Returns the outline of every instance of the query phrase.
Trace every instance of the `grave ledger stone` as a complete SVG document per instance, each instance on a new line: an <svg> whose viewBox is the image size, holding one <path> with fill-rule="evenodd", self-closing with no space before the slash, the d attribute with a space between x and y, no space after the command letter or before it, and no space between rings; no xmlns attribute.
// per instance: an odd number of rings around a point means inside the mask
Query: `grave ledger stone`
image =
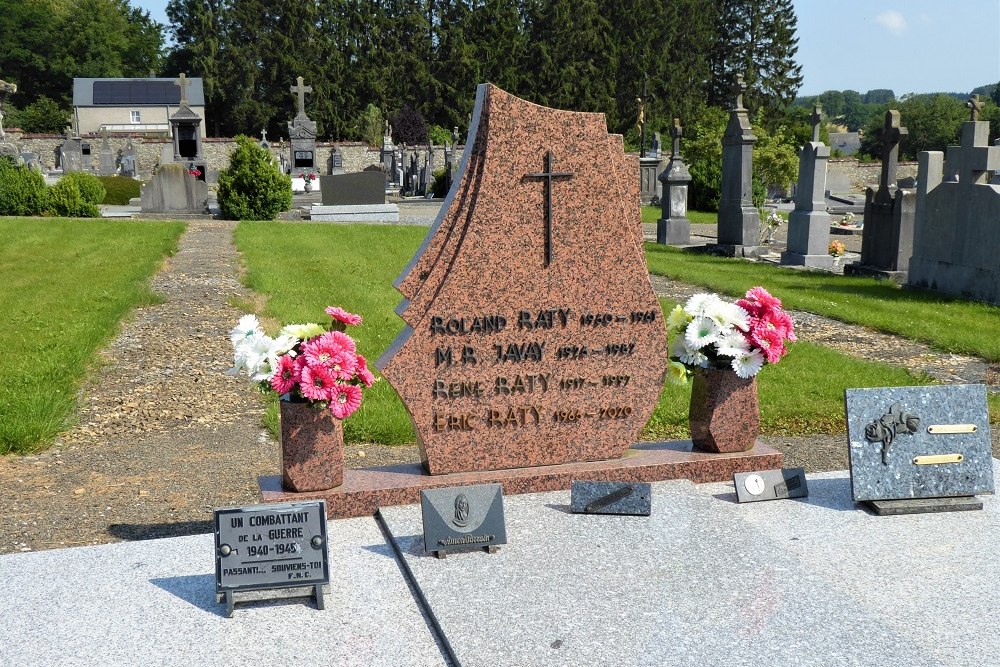
<svg viewBox="0 0 1000 667"><path fill-rule="evenodd" d="M320 176L322 204L313 204L309 212L310 220L334 222L399 222L399 209L396 203L386 203L385 178L384 173L380 170L353 173Z"/></svg>
<svg viewBox="0 0 1000 667"><path fill-rule="evenodd" d="M919 171L913 249L908 279L910 285L973 298L1000 306L1000 185L988 183L990 172L1000 168L1000 146L988 145L989 122L971 120L963 124L961 146L949 150L947 163L942 166L943 158L941 152L920 152L919 157ZM958 177L948 180L943 178L944 173L953 173Z"/></svg>
<svg viewBox="0 0 1000 667"><path fill-rule="evenodd" d="M881 133L882 151L882 165L878 192L867 187L864 215L861 257L859 262L845 266L845 273L852 275L872 275L901 281L905 278L913 248L913 235L916 195L914 191L896 187L899 142L909 131L900 125L900 113L890 109L886 113Z"/></svg>
<svg viewBox="0 0 1000 667"><path fill-rule="evenodd" d="M664 378L666 350L661 311L650 284L643 254L634 158L625 157L620 136L609 136L601 114L560 111L535 106L491 86L479 88L478 115L464 180L445 203L447 215L431 229L421 250L396 282L406 300L398 311L408 325L377 365L403 399L414 422L425 465L432 474L619 458L631 445L657 402Z"/></svg>
<svg viewBox="0 0 1000 667"><path fill-rule="evenodd" d="M781 264L830 269L833 265L833 258L828 251L830 232L830 216L826 209L825 196L827 162L830 155L830 148L818 140L822 108L816 104L812 117L812 140L800 148L799 172L795 200L795 208L789 217L787 244L787 250L781 254Z"/></svg>
<svg viewBox="0 0 1000 667"><path fill-rule="evenodd" d="M747 110L743 105L743 94L747 88L741 74L737 78L735 107L731 111L729 122L723 140L722 175L722 187L718 217L718 240L717 249L724 254L732 256L750 256L759 253L760 235L760 223L759 214L752 200L752 151L757 139L753 134Z"/></svg>

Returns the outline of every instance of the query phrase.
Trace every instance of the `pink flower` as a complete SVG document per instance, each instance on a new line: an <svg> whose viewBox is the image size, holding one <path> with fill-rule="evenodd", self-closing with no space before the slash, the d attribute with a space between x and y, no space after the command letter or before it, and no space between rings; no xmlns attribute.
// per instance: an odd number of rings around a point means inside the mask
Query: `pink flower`
<svg viewBox="0 0 1000 667"><path fill-rule="evenodd" d="M763 322L753 325L747 335L747 338L753 347L759 348L765 356L768 363L777 363L786 352L781 334L774 327L767 323Z"/></svg>
<svg viewBox="0 0 1000 667"><path fill-rule="evenodd" d="M353 355L356 349L354 341L348 336L340 332L327 332L307 342L302 345L303 354L311 365L329 363L330 359L348 352Z"/></svg>
<svg viewBox="0 0 1000 667"><path fill-rule="evenodd" d="M330 408L333 416L339 419L345 419L356 411L360 407L362 396L362 392L358 386L338 383L332 389L330 401Z"/></svg>
<svg viewBox="0 0 1000 667"><path fill-rule="evenodd" d="M277 393L282 394L290 392L301 379L301 370L296 363L296 359L287 354L280 357L278 367L271 380L271 386Z"/></svg>
<svg viewBox="0 0 1000 667"><path fill-rule="evenodd" d="M339 307L328 306L324 311L333 318L333 319L348 325L359 325L362 321L362 316L350 313Z"/></svg>
<svg viewBox="0 0 1000 667"><path fill-rule="evenodd" d="M373 373L367 368L367 364L365 359L360 353L357 357L357 364L356 373L366 387L371 387L375 380Z"/></svg>
<svg viewBox="0 0 1000 667"><path fill-rule="evenodd" d="M356 355L344 349L341 353L333 356L328 360L327 365L336 379L341 380L348 381L353 378L356 368L357 361Z"/></svg>
<svg viewBox="0 0 1000 667"><path fill-rule="evenodd" d="M313 400L331 400L331 394L335 381L332 373L325 365L306 365L301 372L300 392L307 398Z"/></svg>
<svg viewBox="0 0 1000 667"><path fill-rule="evenodd" d="M763 287L757 286L747 291L746 295L746 299L759 304L764 310L773 310L781 308L781 301L767 292Z"/></svg>

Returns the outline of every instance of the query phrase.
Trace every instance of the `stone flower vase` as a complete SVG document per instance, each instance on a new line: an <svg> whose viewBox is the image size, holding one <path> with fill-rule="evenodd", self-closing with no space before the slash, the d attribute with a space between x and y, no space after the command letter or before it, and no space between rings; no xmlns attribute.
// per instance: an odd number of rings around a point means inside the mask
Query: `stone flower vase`
<svg viewBox="0 0 1000 667"><path fill-rule="evenodd" d="M285 491L300 492L327 490L343 484L344 454L344 441L342 421L334 417L328 408L319 408L304 399L294 399L285 394L279 401L279 414L281 431L282 467L282 485Z"/></svg>
<svg viewBox="0 0 1000 667"><path fill-rule="evenodd" d="M304 192L308 193L312 191L313 188L311 179L307 174L304 179Z"/></svg>
<svg viewBox="0 0 1000 667"><path fill-rule="evenodd" d="M756 378L742 379L731 369L695 368L689 411L689 425L695 450L722 453L747 451L753 447L759 432L760 414Z"/></svg>

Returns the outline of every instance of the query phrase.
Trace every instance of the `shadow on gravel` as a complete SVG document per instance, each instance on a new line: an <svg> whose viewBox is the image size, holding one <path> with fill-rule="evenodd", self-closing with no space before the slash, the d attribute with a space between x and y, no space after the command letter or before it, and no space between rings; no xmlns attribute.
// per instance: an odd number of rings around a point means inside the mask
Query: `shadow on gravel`
<svg viewBox="0 0 1000 667"><path fill-rule="evenodd" d="M122 540L135 541L171 537L176 537L210 533L214 531L213 521L207 520L203 521L187 521L175 523L141 524L113 524L108 527L108 533Z"/></svg>

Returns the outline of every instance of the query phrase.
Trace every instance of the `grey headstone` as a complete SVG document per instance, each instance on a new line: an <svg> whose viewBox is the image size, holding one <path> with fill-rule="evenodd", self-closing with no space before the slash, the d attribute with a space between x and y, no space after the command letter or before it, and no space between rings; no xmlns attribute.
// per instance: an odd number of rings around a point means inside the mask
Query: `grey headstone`
<svg viewBox="0 0 1000 667"><path fill-rule="evenodd" d="M723 140L722 175L722 186L718 218L718 244L727 255L745 255L746 249L760 246L760 224L759 214L752 200L752 151L757 139L753 134L747 109L743 107L742 96L745 86L739 75L736 106L731 110L730 119Z"/></svg>
<svg viewBox="0 0 1000 667"><path fill-rule="evenodd" d="M805 144L800 151L799 170L794 209L789 216L786 251L781 254L781 264L830 269L833 264L833 258L828 251L830 232L830 216L826 209L825 197L827 165L831 149L821 142L813 141ZM818 120L813 132L818 135ZM818 118L819 107L813 115Z"/></svg>
<svg viewBox="0 0 1000 667"><path fill-rule="evenodd" d="M845 390L852 492L855 501L950 497L994 492L994 486L989 419L984 385L954 385L859 389ZM942 460L926 457L948 457Z"/></svg>
<svg viewBox="0 0 1000 667"><path fill-rule="evenodd" d="M574 513L629 515L649 516L651 512L651 488L650 483L625 482L585 481L573 480L572 484L571 497L571 508Z"/></svg>
<svg viewBox="0 0 1000 667"><path fill-rule="evenodd" d="M683 135L683 128L679 118L674 118L671 129L672 145L670 159L665 168L657 177L661 187L661 217L657 222L657 243L671 245L690 245L690 222L686 217L688 198L688 185L692 179L680 153L680 139Z"/></svg>
<svg viewBox="0 0 1000 667"><path fill-rule="evenodd" d="M385 189L385 175L380 171L363 171L349 174L338 174L327 176L320 176L320 187L322 195L322 204L326 206L384 204L386 200Z"/></svg>
<svg viewBox="0 0 1000 667"><path fill-rule="evenodd" d="M485 548L492 552L500 545L507 543L503 504L503 492L500 484L484 485L435 489L421 491L421 511L423 526L424 547L427 553L435 553L441 558L447 553Z"/></svg>
<svg viewBox="0 0 1000 667"><path fill-rule="evenodd" d="M805 497L808 497L808 487L804 468L791 468L734 474L734 482L738 503Z"/></svg>
<svg viewBox="0 0 1000 667"><path fill-rule="evenodd" d="M187 166L177 163L169 163L160 166L150 181L143 186L141 192L142 212L154 212L203 213L207 211L207 183L189 174Z"/></svg>

